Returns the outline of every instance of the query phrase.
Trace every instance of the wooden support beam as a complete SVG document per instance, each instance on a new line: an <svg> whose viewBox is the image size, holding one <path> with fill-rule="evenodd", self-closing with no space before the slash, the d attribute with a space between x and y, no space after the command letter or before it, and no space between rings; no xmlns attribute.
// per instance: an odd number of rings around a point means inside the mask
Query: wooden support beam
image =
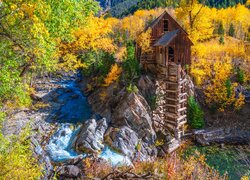
<svg viewBox="0 0 250 180"><path fill-rule="evenodd" d="M181 103L187 102L187 99L183 99L178 102Z"/></svg>
<svg viewBox="0 0 250 180"><path fill-rule="evenodd" d="M187 110L187 108L185 107L183 108L181 108L177 110L177 112L181 112Z"/></svg>
<svg viewBox="0 0 250 180"><path fill-rule="evenodd" d="M186 94L188 93L183 93L179 95L179 98L181 98L188 95Z"/></svg>
<svg viewBox="0 0 250 180"><path fill-rule="evenodd" d="M180 117L177 119L177 122L179 122L186 118L187 116L188 115L184 115Z"/></svg>
<svg viewBox="0 0 250 180"><path fill-rule="evenodd" d="M167 112L165 115L168 117L173 118L178 118L178 114Z"/></svg>
<svg viewBox="0 0 250 180"><path fill-rule="evenodd" d="M179 105L167 104L166 103L165 107L169 107L178 108Z"/></svg>
<svg viewBox="0 0 250 180"><path fill-rule="evenodd" d="M179 81L178 84L182 85L183 83L187 82L187 79L183 79Z"/></svg>
<svg viewBox="0 0 250 180"><path fill-rule="evenodd" d="M186 124L187 121L183 121L177 124L179 125L177 127L179 128L185 124Z"/></svg>
<svg viewBox="0 0 250 180"><path fill-rule="evenodd" d="M165 92L174 93L178 93L180 91L178 90L165 90Z"/></svg>
<svg viewBox="0 0 250 180"><path fill-rule="evenodd" d="M177 101L176 102L180 100L178 98L174 98L166 97L165 100L173 101Z"/></svg>

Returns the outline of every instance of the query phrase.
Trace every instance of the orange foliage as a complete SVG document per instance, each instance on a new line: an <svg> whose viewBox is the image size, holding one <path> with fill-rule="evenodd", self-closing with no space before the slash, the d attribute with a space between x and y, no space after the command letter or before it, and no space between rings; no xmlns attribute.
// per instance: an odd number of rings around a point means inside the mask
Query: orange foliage
<svg viewBox="0 0 250 180"><path fill-rule="evenodd" d="M107 87L108 86L114 82L118 79L122 71L122 68L120 67L116 64L115 64L113 65L112 65L111 69L107 76L104 80L104 82L103 86Z"/></svg>
<svg viewBox="0 0 250 180"><path fill-rule="evenodd" d="M115 57L117 60L118 61L122 61L126 58L127 54L127 50L126 47L120 47L119 49L118 47L117 53L116 51Z"/></svg>
<svg viewBox="0 0 250 180"><path fill-rule="evenodd" d="M140 175L151 173L157 179L214 179L218 180L227 178L220 176L218 172L208 167L208 166L205 162L205 157L197 152L195 155L190 157L185 160L181 159L177 154L178 153L173 153L167 157L154 159L153 161L141 162L134 162L133 168L129 167L113 167L107 163L98 163L94 160L88 158L84 160L85 167L85 173L88 178L104 178L109 174L115 171L124 172L131 172Z"/></svg>

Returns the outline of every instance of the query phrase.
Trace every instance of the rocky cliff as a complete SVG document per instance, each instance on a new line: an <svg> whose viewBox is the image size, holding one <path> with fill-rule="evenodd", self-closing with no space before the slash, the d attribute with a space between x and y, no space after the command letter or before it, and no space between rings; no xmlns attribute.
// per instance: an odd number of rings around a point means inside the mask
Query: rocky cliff
<svg viewBox="0 0 250 180"><path fill-rule="evenodd" d="M138 158L138 157L142 160L146 160L156 156L157 152L155 146L156 134L153 128L152 115L150 108L147 102L140 92L128 92L125 88L118 84L114 84L106 88L100 88L91 93L89 97L89 102L92 107L94 112L107 119L108 126L105 131L96 134L104 134L104 144L108 144L111 148L126 155L132 159ZM102 94L106 94L104 99ZM85 133L85 130L81 131ZM79 136L84 136L83 134Z"/></svg>

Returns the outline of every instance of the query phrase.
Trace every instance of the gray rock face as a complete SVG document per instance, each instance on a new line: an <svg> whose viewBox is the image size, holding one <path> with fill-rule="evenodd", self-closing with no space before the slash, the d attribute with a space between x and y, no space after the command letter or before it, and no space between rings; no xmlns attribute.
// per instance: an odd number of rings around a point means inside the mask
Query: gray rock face
<svg viewBox="0 0 250 180"><path fill-rule="evenodd" d="M100 88L90 94L88 98L88 101L92 108L94 112L96 112L100 114L101 116L106 118L110 120L111 119L112 109L111 107L113 103L113 99L112 95L114 94L114 86L112 85L104 89ZM104 93L103 92L108 95L107 96L104 101L101 99L100 94Z"/></svg>
<svg viewBox="0 0 250 180"><path fill-rule="evenodd" d="M80 176L81 171L77 166L71 165L65 165L61 167L57 170L57 174L58 174L60 178L58 179L72 178L76 178Z"/></svg>
<svg viewBox="0 0 250 180"><path fill-rule="evenodd" d="M113 149L127 156L131 159L138 159L143 161L152 159L152 158L156 156L157 152L156 148L148 146L150 145L146 143L139 139L137 133L128 127L124 126L120 128L109 128L105 135L105 142Z"/></svg>
<svg viewBox="0 0 250 180"><path fill-rule="evenodd" d="M153 78L151 78L148 76L141 76L140 80L138 82L138 89L139 87L141 94L142 92L143 97L149 98L153 96L155 96L156 88L155 84L152 79Z"/></svg>
<svg viewBox="0 0 250 180"><path fill-rule="evenodd" d="M152 127L152 123L151 116L149 113L150 112L150 108L147 103L145 99L140 95L135 93L129 93L131 94L126 94L114 110L114 112L112 115L112 125L115 127L120 127L127 126L137 133L138 137L144 141L148 143L153 143L156 138L155 132L154 131Z"/></svg>
<svg viewBox="0 0 250 180"><path fill-rule="evenodd" d="M95 119L91 119L87 121L83 124L75 142L74 141L75 147L77 152L82 153L97 153L101 151L104 147L103 140L104 133L105 133L108 127L108 123L106 119L104 118L96 122L96 120Z"/></svg>
<svg viewBox="0 0 250 180"><path fill-rule="evenodd" d="M34 150L33 154L36 159L38 159L40 164L43 164L45 172L41 178L41 179L45 179L44 180L52 178L53 171L54 169L52 163L51 165L51 161L48 155L41 146L37 140L33 137L31 137L31 144Z"/></svg>
<svg viewBox="0 0 250 180"><path fill-rule="evenodd" d="M105 89L99 89L92 93L89 97L89 102L92 106L94 111L112 121L107 133L105 135L105 142L109 145L114 149L126 155L131 158L136 158L137 151L135 148L139 143L140 149L140 159L144 160L148 159L156 154L156 150L154 147L156 136L152 123L150 107L144 97L139 93L128 93L125 88L119 87L119 85L114 86L110 86ZM99 94L104 91L107 95L104 101L100 99Z"/></svg>

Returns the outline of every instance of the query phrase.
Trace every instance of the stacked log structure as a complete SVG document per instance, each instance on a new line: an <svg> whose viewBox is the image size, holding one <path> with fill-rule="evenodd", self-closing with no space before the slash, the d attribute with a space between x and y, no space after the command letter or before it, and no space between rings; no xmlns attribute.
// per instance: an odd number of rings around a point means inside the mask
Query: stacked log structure
<svg viewBox="0 0 250 180"><path fill-rule="evenodd" d="M164 129L174 134L175 139L179 141L184 134L184 127L187 121L187 104L188 92L187 94L188 88L188 81L186 73L183 71L181 65L177 65L173 63L169 64L165 71L158 76L156 83L157 88L156 92L157 96L157 107L153 114L154 116L155 124L156 128Z"/></svg>

